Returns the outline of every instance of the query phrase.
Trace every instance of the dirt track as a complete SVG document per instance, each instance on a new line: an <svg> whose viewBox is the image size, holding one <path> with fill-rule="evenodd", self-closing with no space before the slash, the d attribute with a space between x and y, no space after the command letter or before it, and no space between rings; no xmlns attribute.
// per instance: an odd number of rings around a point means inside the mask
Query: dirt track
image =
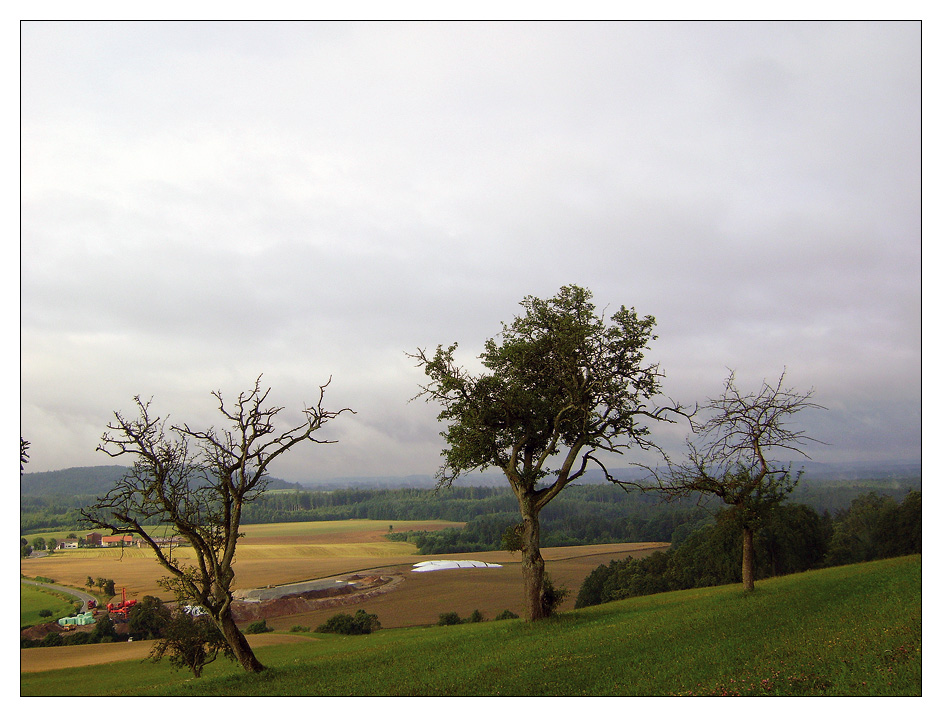
<svg viewBox="0 0 942 717"><path fill-rule="evenodd" d="M38 672L57 669L103 664L122 661L139 661L147 658L153 646L153 641L138 641L55 647L21 649L21 673ZM299 635L269 634L247 635L249 642L253 647L264 646L309 639Z"/></svg>

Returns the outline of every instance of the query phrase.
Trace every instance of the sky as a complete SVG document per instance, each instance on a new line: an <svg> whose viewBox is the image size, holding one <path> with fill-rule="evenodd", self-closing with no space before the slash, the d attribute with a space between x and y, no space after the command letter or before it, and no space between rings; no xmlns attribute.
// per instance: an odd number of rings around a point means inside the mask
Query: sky
<svg viewBox="0 0 942 717"><path fill-rule="evenodd" d="M320 431L331 445L300 445L273 466L272 476L295 481L435 474L444 445L435 405L412 400L426 377L407 353L457 341L461 360L472 369L485 343L519 312L524 296L552 297L564 284L584 285L607 316L624 304L658 320L648 356L664 373L661 402L694 403L719 394L730 369L745 392L781 375L828 409L800 415L800 427L822 442L807 449L813 461L912 461L921 457L921 24L914 22L575 22L470 23L398 22L41 22L21 24L20 209L20 431L31 443L29 472L120 463L95 450L114 410L133 415L133 396L152 397L156 413L194 426L220 425L212 390L231 401L261 374L285 420L294 422L328 379L324 407L354 409ZM671 452L683 444L683 426L654 426L652 436ZM630 453L611 465L649 459Z"/></svg>

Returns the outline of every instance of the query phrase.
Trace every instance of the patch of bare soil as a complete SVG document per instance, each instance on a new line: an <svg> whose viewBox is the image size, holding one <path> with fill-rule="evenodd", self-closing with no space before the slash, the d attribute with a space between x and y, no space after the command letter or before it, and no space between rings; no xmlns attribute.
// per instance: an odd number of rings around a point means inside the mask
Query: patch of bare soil
<svg viewBox="0 0 942 717"><path fill-rule="evenodd" d="M338 577L345 585L297 593L266 600L254 601L238 600L233 602L232 607L233 616L237 622L249 622L286 616L328 608L347 607L395 589L404 579L398 568L379 568L367 574L357 573Z"/></svg>

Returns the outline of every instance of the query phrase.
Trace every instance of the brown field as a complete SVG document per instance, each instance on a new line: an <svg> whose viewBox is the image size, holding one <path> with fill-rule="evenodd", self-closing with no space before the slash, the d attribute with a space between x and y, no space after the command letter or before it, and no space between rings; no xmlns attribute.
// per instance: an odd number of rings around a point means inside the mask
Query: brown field
<svg viewBox="0 0 942 717"><path fill-rule="evenodd" d="M403 580L395 589L368 599L348 609L328 609L269 619L268 624L278 630L286 630L295 625L316 627L334 613L362 608L378 616L382 626L389 628L435 624L440 614L454 611L464 618L477 608L488 621L506 608L520 615L524 613L520 555L502 551L488 552L416 557L399 570ZM542 552L548 573L556 586L568 588L569 594L562 604L561 610L572 609L582 582L589 573L601 564L628 556L642 557L667 547L667 543L636 543L552 548L544 548ZM498 569L462 569L417 573L411 572L412 563L428 559L460 559L482 560L506 566Z"/></svg>
<svg viewBox="0 0 942 717"><path fill-rule="evenodd" d="M296 625L315 628L336 612L352 612L360 608L376 614L384 628L434 624L441 613L453 611L466 618L476 608L489 620L506 608L523 615L520 555L501 551L450 555L418 556L413 545L384 539L391 523L397 530L441 528L458 524L441 522L338 521L328 522L245 526L246 536L241 540L237 558L235 588L256 588L340 575L379 573L396 578L394 587L343 606L332 605L305 612L267 618L268 626L285 631ZM116 589L126 588L128 599L150 594L169 600L174 599L156 583L165 574L151 554L143 549L104 548L61 552L49 557L22 559L20 572L29 578L38 575L55 579L58 583L83 588L87 576L115 579ZM561 609L572 609L583 579L598 565L629 556L642 557L668 546L663 543L632 543L542 549L547 571L555 584L570 590ZM20 650L22 672L146 657L151 645L139 642ZM419 573L410 572L412 565L422 559L477 559L506 566L492 569L461 569ZM255 635L251 640L275 640L292 636Z"/></svg>
<svg viewBox="0 0 942 717"><path fill-rule="evenodd" d="M131 660L141 661L147 658L153 645L153 641L138 641L56 647L34 648L21 650L21 673L37 672ZM253 647L264 646L307 639L301 636L269 633L246 636Z"/></svg>

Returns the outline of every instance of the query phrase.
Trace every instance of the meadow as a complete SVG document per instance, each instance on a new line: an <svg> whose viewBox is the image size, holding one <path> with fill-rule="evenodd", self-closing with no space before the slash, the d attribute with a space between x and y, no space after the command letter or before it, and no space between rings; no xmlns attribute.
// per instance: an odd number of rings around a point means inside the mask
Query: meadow
<svg viewBox="0 0 942 717"><path fill-rule="evenodd" d="M74 604L71 598L61 593L34 586L21 584L20 601L20 610L21 614L20 623L21 628L58 619L73 614ZM48 610L52 613L51 617L40 615L40 612Z"/></svg>
<svg viewBox="0 0 942 717"><path fill-rule="evenodd" d="M651 696L655 695L896 696L921 695L921 557L916 555L807 572L759 581L755 593L746 595L735 585L651 595L568 612L536 624L513 620L440 627L386 628L370 635L274 634L252 636L259 658L269 669L250 676L228 661L211 664L199 681L164 664L140 662L146 643L124 645L127 670L91 666L21 673L22 695L339 696ZM36 652L79 648L39 648Z"/></svg>

